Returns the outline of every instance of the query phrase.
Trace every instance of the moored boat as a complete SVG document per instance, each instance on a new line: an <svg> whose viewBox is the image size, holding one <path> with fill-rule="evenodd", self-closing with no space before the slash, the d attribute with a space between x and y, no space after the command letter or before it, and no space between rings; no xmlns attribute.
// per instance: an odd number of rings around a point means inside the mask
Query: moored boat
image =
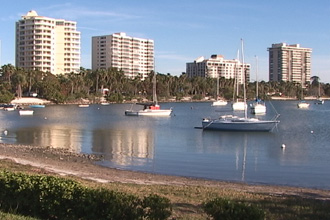
<svg viewBox="0 0 330 220"><path fill-rule="evenodd" d="M19 110L19 115L23 116L28 115L33 115L34 111L33 110L29 110L21 109L23 110Z"/></svg>
<svg viewBox="0 0 330 220"><path fill-rule="evenodd" d="M143 105L144 107L143 109L139 110L132 110L132 108L128 110L125 111L125 115L128 116L170 116L172 112L172 109L160 109L160 106L156 104L152 103L137 103L137 105Z"/></svg>
<svg viewBox="0 0 330 220"><path fill-rule="evenodd" d="M45 108L45 105L41 104L34 104L36 105L31 105L28 107L33 108Z"/></svg>
<svg viewBox="0 0 330 220"><path fill-rule="evenodd" d="M161 109L160 106L157 101L156 88L156 74L154 74L153 77L153 103L137 103L138 105L142 105L145 107L141 110L138 110L136 111L132 109L133 105L132 107L131 105L131 109L125 111L125 115L128 116L171 116L172 110L172 108L168 109Z"/></svg>
<svg viewBox="0 0 330 220"><path fill-rule="evenodd" d="M202 124L202 128L205 130L211 130L232 131L261 131L268 132L273 130L274 128L279 122L280 121L276 120L278 116L272 120L260 120L256 118L247 118L245 117L243 118L231 115L224 115L217 119L209 119L207 118L203 119Z"/></svg>
<svg viewBox="0 0 330 220"><path fill-rule="evenodd" d="M297 105L298 108L303 108L304 109L309 107L311 105L305 101L300 101Z"/></svg>
<svg viewBox="0 0 330 220"><path fill-rule="evenodd" d="M78 107L82 108L86 108L89 107L89 104L79 104Z"/></svg>

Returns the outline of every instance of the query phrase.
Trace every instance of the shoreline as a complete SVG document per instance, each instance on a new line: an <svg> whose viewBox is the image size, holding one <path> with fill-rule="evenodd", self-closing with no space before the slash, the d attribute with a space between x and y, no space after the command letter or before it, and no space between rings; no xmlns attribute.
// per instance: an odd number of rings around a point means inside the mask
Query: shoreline
<svg viewBox="0 0 330 220"><path fill-rule="evenodd" d="M70 152L66 150L47 147L41 147L22 145L17 145L0 143L0 160L12 162L18 165L31 166L33 171L38 174L45 174L73 177L98 183L117 183L128 184L151 185L184 186L215 187L219 189L237 191L239 192L265 194L275 196L298 196L304 198L323 200L330 200L330 190L297 187L272 185L252 184L224 181L211 180L194 178L175 176L148 173L135 171L123 170L112 168L104 167L96 164L96 162L103 159L93 155L79 154Z"/></svg>
<svg viewBox="0 0 330 220"><path fill-rule="evenodd" d="M48 100L44 99L29 97L23 97L21 98L16 98L10 102L11 104L20 105L44 104L49 105L54 104L54 103ZM297 101L300 99L289 97L284 97L274 96L269 98L271 99L269 100L282 101ZM182 101L176 101L172 100L164 101L162 102L180 102L184 103L189 102L210 102L214 101L213 99L205 100L194 100L190 99L180 100ZM63 103L64 105L67 104L87 104L85 103L92 104L96 104L98 103L93 103L88 100L81 99L83 100L79 101L76 101L72 103ZM317 100L317 97L311 96L303 98L308 101ZM137 102L138 101L126 101L121 104L133 104ZM324 100L330 100L330 97L320 97Z"/></svg>

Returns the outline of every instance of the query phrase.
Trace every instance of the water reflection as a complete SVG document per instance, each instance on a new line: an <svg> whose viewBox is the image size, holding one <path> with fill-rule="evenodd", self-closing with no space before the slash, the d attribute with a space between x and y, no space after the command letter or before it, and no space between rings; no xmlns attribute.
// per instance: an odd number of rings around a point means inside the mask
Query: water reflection
<svg viewBox="0 0 330 220"><path fill-rule="evenodd" d="M127 166L132 164L132 158L140 158L153 159L154 155L154 134L150 129L143 129L111 130L94 130L93 132L92 151L98 153L104 154L105 159L111 161L116 164L122 166ZM141 162L142 160L138 160Z"/></svg>

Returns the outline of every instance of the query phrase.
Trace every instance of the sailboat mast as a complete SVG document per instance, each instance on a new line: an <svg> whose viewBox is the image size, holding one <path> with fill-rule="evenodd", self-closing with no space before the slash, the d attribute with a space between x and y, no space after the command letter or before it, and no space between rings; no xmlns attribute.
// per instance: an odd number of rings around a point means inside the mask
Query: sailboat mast
<svg viewBox="0 0 330 220"><path fill-rule="evenodd" d="M246 119L247 117L247 112L246 97L246 92L245 77L245 67L244 58L244 54L243 39L241 39L241 45L242 49L241 47L242 61L242 76L243 84L243 88L244 94L243 92L244 102L244 115Z"/></svg>
<svg viewBox="0 0 330 220"><path fill-rule="evenodd" d="M153 102L157 105L158 104L156 92L156 74L154 70L153 81L152 79L153 83Z"/></svg>
<svg viewBox="0 0 330 220"><path fill-rule="evenodd" d="M217 77L217 85L216 89L217 87L216 96L216 100L218 100L219 94L219 74Z"/></svg>
<svg viewBox="0 0 330 220"><path fill-rule="evenodd" d="M258 97L258 58L256 55L256 97L258 100L259 95Z"/></svg>

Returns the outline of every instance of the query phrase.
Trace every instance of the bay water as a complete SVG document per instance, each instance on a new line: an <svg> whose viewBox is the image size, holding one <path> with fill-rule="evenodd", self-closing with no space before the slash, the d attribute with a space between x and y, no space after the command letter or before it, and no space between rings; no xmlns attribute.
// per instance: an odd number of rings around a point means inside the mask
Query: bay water
<svg viewBox="0 0 330 220"><path fill-rule="evenodd" d="M173 108L173 116L169 117L125 116L124 111L130 108L130 104L91 105L87 108L80 108L76 105L51 105L44 108L34 109L34 116L19 116L17 111L9 112L0 110L0 143L6 143L39 146L51 146L55 148L64 148L78 153L95 154L102 156L103 160L97 163L103 166L145 172L217 180L241 182L252 184L284 185L324 189L330 189L330 101L325 101L324 105L316 105L312 100L309 109L297 109L297 101L267 101L267 114L258 116L250 115L248 116L271 120L278 112L280 122L273 132L232 132L210 131L200 129L202 119L206 117L214 118L226 114L235 114L243 116L243 112L233 112L230 103L226 106L212 107L210 102L172 103L161 103L162 108Z"/></svg>

